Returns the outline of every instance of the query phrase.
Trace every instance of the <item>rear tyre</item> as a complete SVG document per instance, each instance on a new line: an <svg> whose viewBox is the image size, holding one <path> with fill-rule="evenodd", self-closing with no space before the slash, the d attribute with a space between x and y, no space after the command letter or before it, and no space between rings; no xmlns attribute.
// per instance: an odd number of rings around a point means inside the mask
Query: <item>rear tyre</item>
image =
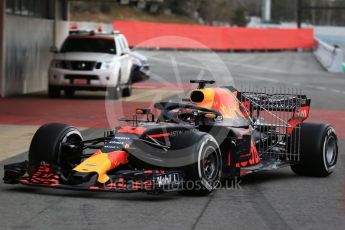
<svg viewBox="0 0 345 230"><path fill-rule="evenodd" d="M60 97L61 93L61 92L60 88L53 86L48 86L48 96L51 98L56 98Z"/></svg>
<svg viewBox="0 0 345 230"><path fill-rule="evenodd" d="M185 195L189 195L202 196L208 195L217 188L220 184L221 173L222 167L222 159L220 150L218 145L215 139L211 135L205 134L198 142L195 149L198 155L198 162L192 165L186 167L185 172L186 176L186 180L184 190L180 192Z"/></svg>
<svg viewBox="0 0 345 230"><path fill-rule="evenodd" d="M65 89L64 92L65 92L65 96L69 98L73 97L75 94L75 90L71 89Z"/></svg>
<svg viewBox="0 0 345 230"><path fill-rule="evenodd" d="M330 175L334 171L338 156L338 152L337 137L335 131L333 127L329 125L323 124L304 123L301 125L300 148L300 163L296 165L291 166L292 171L298 175L312 176L321 177L325 177Z"/></svg>
<svg viewBox="0 0 345 230"><path fill-rule="evenodd" d="M67 143L81 146L81 142L83 139L81 134L77 128L63 124L56 123L52 123L41 126L35 133L30 145L29 152L29 161L30 165L36 166L42 163L42 162L59 166L61 168L62 176L67 176L73 167L81 162L81 158L82 150L76 151L66 147L64 144Z"/></svg>

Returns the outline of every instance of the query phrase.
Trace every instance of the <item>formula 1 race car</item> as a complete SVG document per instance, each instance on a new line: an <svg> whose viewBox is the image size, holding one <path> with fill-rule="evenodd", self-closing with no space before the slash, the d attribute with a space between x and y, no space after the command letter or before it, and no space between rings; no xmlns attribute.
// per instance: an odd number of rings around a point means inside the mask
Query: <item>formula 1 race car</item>
<svg viewBox="0 0 345 230"><path fill-rule="evenodd" d="M10 184L20 184L68 189L122 192L132 192L143 191L154 194L166 191L180 191L188 194L207 195L218 187L222 178L236 178L250 173L290 166L295 174L320 177L328 176L333 172L337 161L338 151L337 138L334 128L326 124L302 123L309 115L310 100L306 96L291 90L284 91L268 90L237 90L233 87L223 87L205 88L206 84L211 84L215 81L195 80L190 83L198 83L198 88L191 91L190 97L179 102L165 101L156 103L154 108L160 111L157 119L150 109L137 109L133 117L121 119L128 124L105 132L104 137L84 141L81 134L76 128L62 124L47 124L38 129L32 140L28 155L28 161L5 165L4 182Z"/></svg>

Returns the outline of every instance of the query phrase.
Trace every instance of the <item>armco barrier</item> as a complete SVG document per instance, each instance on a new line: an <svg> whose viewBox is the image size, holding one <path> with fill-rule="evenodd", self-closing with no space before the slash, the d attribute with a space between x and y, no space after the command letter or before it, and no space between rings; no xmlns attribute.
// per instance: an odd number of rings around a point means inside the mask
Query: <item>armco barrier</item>
<svg viewBox="0 0 345 230"><path fill-rule="evenodd" d="M316 39L317 43L314 53L314 54L317 59L325 69L330 72L339 73L343 71L343 50L336 46L332 46L318 39Z"/></svg>
<svg viewBox="0 0 345 230"><path fill-rule="evenodd" d="M158 48L181 49L204 49L205 46L214 50L277 50L300 49L310 49L314 47L315 43L312 29L301 29L247 28L225 27L217 27L198 25L174 24L153 23L145 22L113 21L114 30L120 30L128 38L130 46L140 46L146 48ZM191 43L187 43L182 39L179 43L179 39L153 39L163 36L178 36L194 40L202 44Z"/></svg>

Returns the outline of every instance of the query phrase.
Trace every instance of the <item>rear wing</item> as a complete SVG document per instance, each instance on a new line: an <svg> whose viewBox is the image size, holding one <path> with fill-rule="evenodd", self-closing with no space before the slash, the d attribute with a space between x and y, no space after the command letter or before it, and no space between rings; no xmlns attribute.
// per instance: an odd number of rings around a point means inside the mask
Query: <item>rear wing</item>
<svg viewBox="0 0 345 230"><path fill-rule="evenodd" d="M289 89L285 90L279 89L272 89L268 90L264 89L258 89L255 91L248 91L237 92L237 97L241 103L244 109L243 114L253 120L256 124L258 120L263 119L271 125L275 126L277 125L284 126L288 129L288 133L291 133L293 128L301 123L308 118L309 114L309 110L311 101L306 95L302 94L296 89Z"/></svg>
<svg viewBox="0 0 345 230"><path fill-rule="evenodd" d="M252 114L253 110L262 111L266 110L270 111L291 112L298 112L301 107L309 107L311 102L306 95L289 93L287 92L277 93L273 93L267 92L268 93L259 92L238 92L237 97L245 108Z"/></svg>
<svg viewBox="0 0 345 230"><path fill-rule="evenodd" d="M236 95L242 106L242 111L245 116L250 119L253 126L259 132L262 137L269 136L271 137L271 142L267 140L267 142L259 143L257 147L259 152L265 156L278 159L282 159L293 162L296 162L300 160L300 146L292 143L299 143L300 135L300 126L303 121L308 118L311 100L299 90L295 89L257 89L253 90L236 91ZM279 149L278 154L276 149Z"/></svg>

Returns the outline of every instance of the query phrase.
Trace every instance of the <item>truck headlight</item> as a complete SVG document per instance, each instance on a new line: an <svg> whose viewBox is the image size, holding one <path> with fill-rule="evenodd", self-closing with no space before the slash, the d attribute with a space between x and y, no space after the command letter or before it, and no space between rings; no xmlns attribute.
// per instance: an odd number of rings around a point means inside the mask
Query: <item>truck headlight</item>
<svg viewBox="0 0 345 230"><path fill-rule="evenodd" d="M103 63L102 61L101 68L99 69L103 70L107 70L113 68L113 62L111 61L104 61Z"/></svg>

